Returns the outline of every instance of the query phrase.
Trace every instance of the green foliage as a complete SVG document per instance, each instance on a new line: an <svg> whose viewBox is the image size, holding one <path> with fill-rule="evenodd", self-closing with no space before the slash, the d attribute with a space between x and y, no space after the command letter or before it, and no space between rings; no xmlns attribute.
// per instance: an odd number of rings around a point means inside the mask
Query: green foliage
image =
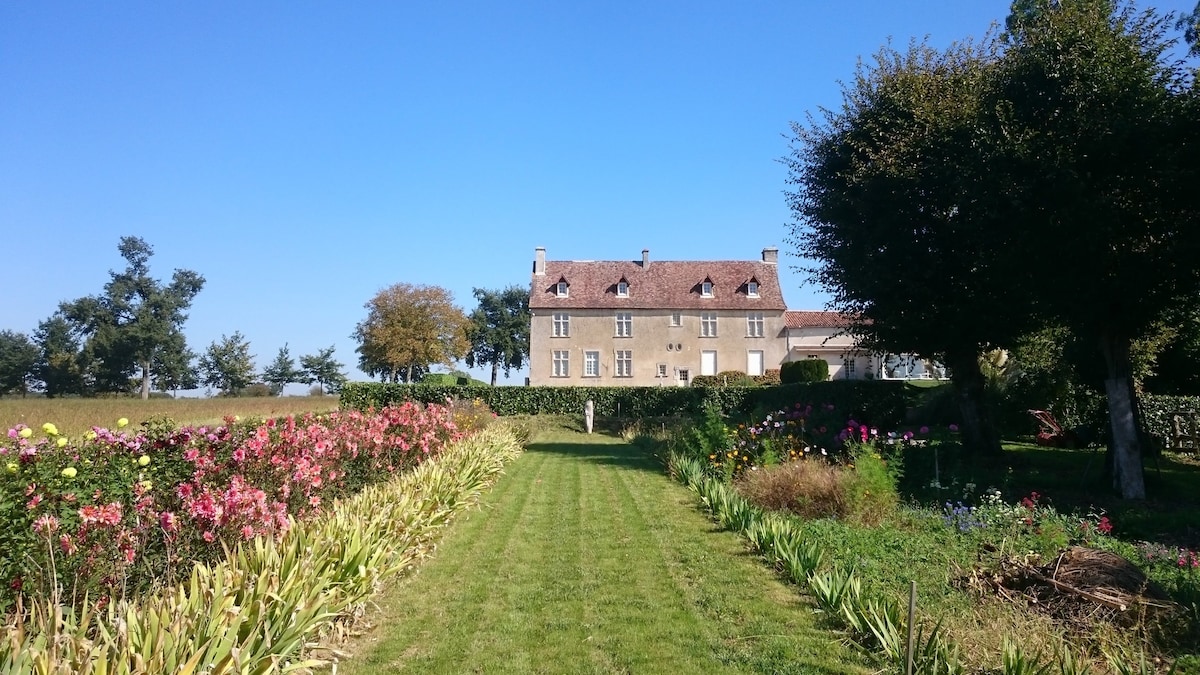
<svg viewBox="0 0 1200 675"><path fill-rule="evenodd" d="M85 390L85 365L79 342L74 333L69 322L59 313L40 322L34 334L34 339L40 351L37 366L37 377L41 382L45 395L49 398L83 394Z"/></svg>
<svg viewBox="0 0 1200 675"><path fill-rule="evenodd" d="M839 380L824 382L763 387L493 387L479 386L461 387L358 382L346 384L341 393L341 406L359 409L378 408L408 400L426 403L443 403L448 398L478 398L500 415L581 414L586 400L593 399L596 416L629 418L701 416L706 405L713 406L727 417L744 418L756 412L795 408L795 404L812 405L831 404L839 415L881 428L897 426L903 419L910 395L903 382Z"/></svg>
<svg viewBox="0 0 1200 675"><path fill-rule="evenodd" d="M513 369L520 369L529 359L531 318L529 308L529 289L516 286L510 286L502 290L472 289L479 306L468 317L467 336L471 346L464 359L469 367L491 365L491 385L496 386L498 371L503 368L506 378Z"/></svg>
<svg viewBox="0 0 1200 675"><path fill-rule="evenodd" d="M279 395L287 384L307 382L305 370L297 367L289 352L287 343L280 349L274 360L263 370L262 379L270 388L272 395Z"/></svg>
<svg viewBox="0 0 1200 675"><path fill-rule="evenodd" d="M334 359L335 344L320 350L316 354L300 356L300 363L303 375L301 381L308 383L316 383L329 393L339 393L347 380L346 375L342 372L343 364Z"/></svg>
<svg viewBox="0 0 1200 675"><path fill-rule="evenodd" d="M95 360L95 387L100 391L126 391L130 376L139 370L142 398L147 398L150 390L153 364L171 360L163 352L183 350L186 346L182 336L182 326L192 301L204 286L204 278L191 270L175 269L170 285L150 277L148 263L154 249L140 237L122 237L117 248L128 264L123 272L110 272L110 280L99 295L62 303L60 312L87 341L86 349Z"/></svg>
<svg viewBox="0 0 1200 675"><path fill-rule="evenodd" d="M223 395L236 396L252 383L254 378L254 366L249 344L239 331L230 336L222 335L220 341L214 341L200 358L199 364L203 384L218 389Z"/></svg>
<svg viewBox="0 0 1200 675"><path fill-rule="evenodd" d="M823 359L803 359L782 364L779 374L781 383L788 384L792 383L823 382L829 380L829 371L828 362Z"/></svg>
<svg viewBox="0 0 1200 675"><path fill-rule="evenodd" d="M14 393L26 395L35 381L39 352L37 347L25 334L3 329L0 333L0 395Z"/></svg>

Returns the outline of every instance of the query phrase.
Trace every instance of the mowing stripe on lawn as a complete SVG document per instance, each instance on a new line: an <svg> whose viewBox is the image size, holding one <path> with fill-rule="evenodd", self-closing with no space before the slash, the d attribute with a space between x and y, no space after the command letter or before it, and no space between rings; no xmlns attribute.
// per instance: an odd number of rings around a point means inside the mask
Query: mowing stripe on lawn
<svg viewBox="0 0 1200 675"><path fill-rule="evenodd" d="M482 500L482 509L452 525L433 557L413 576L383 593L374 631L350 646L355 656L340 663L338 673L862 673L861 657L840 643L838 634L817 626L812 606L748 552L737 535L719 530L697 509L694 495L665 476L660 464L636 448L611 437L561 432L541 435Z"/></svg>

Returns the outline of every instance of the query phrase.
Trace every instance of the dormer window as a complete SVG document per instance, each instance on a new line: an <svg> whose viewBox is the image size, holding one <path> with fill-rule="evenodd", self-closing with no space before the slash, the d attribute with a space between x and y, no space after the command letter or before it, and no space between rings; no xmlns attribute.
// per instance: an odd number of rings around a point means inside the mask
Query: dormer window
<svg viewBox="0 0 1200 675"><path fill-rule="evenodd" d="M701 293L702 297L713 297L713 283L710 279L706 279L701 285Z"/></svg>
<svg viewBox="0 0 1200 675"><path fill-rule="evenodd" d="M568 297L568 284L565 279L560 279L556 286L556 295L559 297Z"/></svg>
<svg viewBox="0 0 1200 675"><path fill-rule="evenodd" d="M624 279L620 280L618 283L616 289L616 293L618 297L629 297L629 283Z"/></svg>
<svg viewBox="0 0 1200 675"><path fill-rule="evenodd" d="M747 283L747 295L750 297L759 297L759 284L756 280L752 279Z"/></svg>

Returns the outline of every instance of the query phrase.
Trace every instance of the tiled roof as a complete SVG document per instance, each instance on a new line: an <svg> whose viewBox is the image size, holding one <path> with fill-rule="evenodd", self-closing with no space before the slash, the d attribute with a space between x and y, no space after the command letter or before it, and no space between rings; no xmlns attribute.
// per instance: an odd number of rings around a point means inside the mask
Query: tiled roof
<svg viewBox="0 0 1200 675"><path fill-rule="evenodd" d="M807 328L846 328L852 325L851 317L840 313L830 311L788 310L784 315L786 328L792 329Z"/></svg>
<svg viewBox="0 0 1200 675"><path fill-rule="evenodd" d="M642 261L549 261L545 262L545 275L533 275L530 302L531 309L581 308L586 309L752 309L781 311L786 309L778 279L777 265L758 261L651 261L644 267ZM617 284L623 277L629 284L628 298L617 296ZM706 279L713 282L713 297L702 297L701 285ZM556 286L561 279L568 283L568 297L557 297ZM746 284L753 279L758 282L758 297L748 297Z"/></svg>

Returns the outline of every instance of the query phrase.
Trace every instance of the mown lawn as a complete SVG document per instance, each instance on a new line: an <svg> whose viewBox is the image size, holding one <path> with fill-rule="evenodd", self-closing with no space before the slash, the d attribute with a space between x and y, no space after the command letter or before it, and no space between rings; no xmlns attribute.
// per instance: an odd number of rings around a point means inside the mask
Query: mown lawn
<svg viewBox="0 0 1200 675"><path fill-rule="evenodd" d="M354 656L340 663L338 673L862 673L861 657L841 644L805 599L747 552L738 536L718 530L697 508L695 496L669 479L656 459L617 438L558 430L541 433L483 501L483 508L457 524L417 574L384 594L371 632L348 646Z"/></svg>

